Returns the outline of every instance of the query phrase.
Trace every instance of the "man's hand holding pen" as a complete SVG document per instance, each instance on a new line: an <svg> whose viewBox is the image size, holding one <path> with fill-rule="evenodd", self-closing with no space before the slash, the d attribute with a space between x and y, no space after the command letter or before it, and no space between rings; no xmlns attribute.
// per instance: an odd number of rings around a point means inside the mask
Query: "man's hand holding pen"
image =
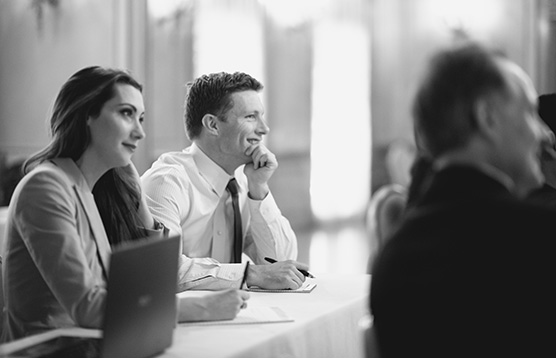
<svg viewBox="0 0 556 358"><path fill-rule="evenodd" d="M269 265L251 265L248 267L246 281L248 286L255 286L266 289L298 289L302 285L306 278L306 276L302 271L308 274L309 267L305 264L290 260L276 262Z"/></svg>
<svg viewBox="0 0 556 358"><path fill-rule="evenodd" d="M311 273L306 270L298 268L298 269L305 277L314 278L315 278ZM278 261L272 258L266 257L265 257L265 260L270 263L275 263Z"/></svg>

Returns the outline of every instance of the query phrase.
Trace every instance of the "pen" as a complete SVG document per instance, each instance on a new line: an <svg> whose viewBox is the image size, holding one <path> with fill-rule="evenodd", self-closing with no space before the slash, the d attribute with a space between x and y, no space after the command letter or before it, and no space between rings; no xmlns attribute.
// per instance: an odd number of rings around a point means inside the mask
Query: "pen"
<svg viewBox="0 0 556 358"><path fill-rule="evenodd" d="M311 274L311 273L305 270L299 269L298 269L305 277L314 278L316 277ZM278 262L274 259L267 257L264 258L267 262L271 263L275 263Z"/></svg>
<svg viewBox="0 0 556 358"><path fill-rule="evenodd" d="M249 261L247 261L245 268L243 277L242 282L240 286L240 290L244 285L245 283L246 285L247 274L249 266ZM247 286L246 288L248 288Z"/></svg>

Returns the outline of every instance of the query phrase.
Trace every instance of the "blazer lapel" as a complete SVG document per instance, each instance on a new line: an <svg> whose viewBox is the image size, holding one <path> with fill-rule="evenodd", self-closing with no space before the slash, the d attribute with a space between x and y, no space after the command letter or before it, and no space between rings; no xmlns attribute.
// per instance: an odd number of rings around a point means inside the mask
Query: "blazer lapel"
<svg viewBox="0 0 556 358"><path fill-rule="evenodd" d="M83 192L81 189L76 186L74 188L81 202L81 204L89 220L90 227L93 233L94 239L97 245L98 253L102 265L104 270L104 274L106 278L108 277L109 263L111 250L102 221L94 200L92 193Z"/></svg>
<svg viewBox="0 0 556 358"><path fill-rule="evenodd" d="M83 209L88 219L90 228L97 246L97 253L100 259L101 264L103 268L103 272L106 279L108 276L109 264L110 260L111 248L97 207L92 193L81 172L73 160L66 158L58 158L51 161L67 173L72 182L75 191Z"/></svg>

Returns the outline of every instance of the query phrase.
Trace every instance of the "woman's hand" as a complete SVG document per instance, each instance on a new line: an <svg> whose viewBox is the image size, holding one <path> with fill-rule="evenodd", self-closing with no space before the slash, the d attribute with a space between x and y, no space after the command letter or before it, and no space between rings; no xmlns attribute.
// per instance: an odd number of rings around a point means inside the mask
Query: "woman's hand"
<svg viewBox="0 0 556 358"><path fill-rule="evenodd" d="M226 320L230 320L236 317L240 310L246 307L249 296L247 292L235 289L232 289L209 294L202 297L188 297L180 298L178 309L178 322Z"/></svg>

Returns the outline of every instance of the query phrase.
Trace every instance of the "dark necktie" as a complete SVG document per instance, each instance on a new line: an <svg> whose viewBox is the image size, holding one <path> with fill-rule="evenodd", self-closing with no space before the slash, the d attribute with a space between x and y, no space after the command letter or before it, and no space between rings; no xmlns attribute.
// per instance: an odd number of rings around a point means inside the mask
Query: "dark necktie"
<svg viewBox="0 0 556 358"><path fill-rule="evenodd" d="M230 193L232 197L232 203L234 215L234 238L233 253L232 262L237 263L241 263L242 247L242 223L238 199L238 185L236 179L232 178L229 182L226 188Z"/></svg>

